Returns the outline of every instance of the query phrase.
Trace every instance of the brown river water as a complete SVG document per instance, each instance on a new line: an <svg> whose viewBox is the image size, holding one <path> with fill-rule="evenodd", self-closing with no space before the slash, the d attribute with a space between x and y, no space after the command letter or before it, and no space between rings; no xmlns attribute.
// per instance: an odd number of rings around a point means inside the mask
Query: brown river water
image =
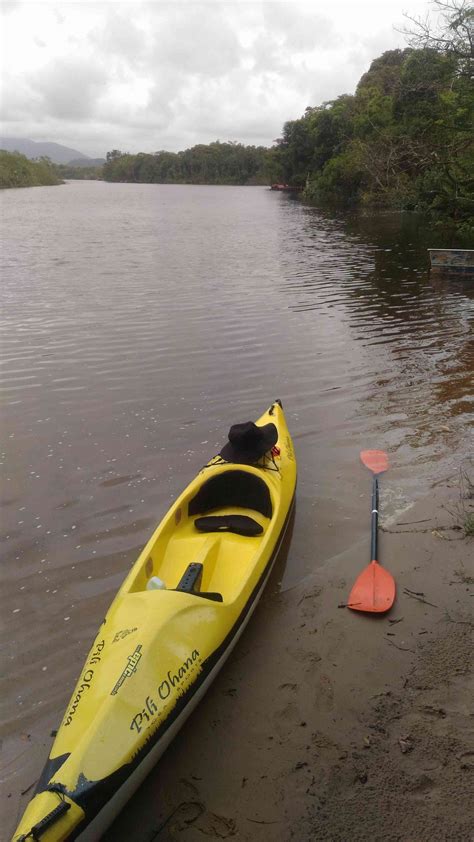
<svg viewBox="0 0 474 842"><path fill-rule="evenodd" d="M387 449L392 467L382 481L382 509L386 519L402 511L444 477L454 475L468 452L473 390L472 326L474 283L467 279L448 280L429 276L426 248L434 242L414 217L332 215L263 188L139 185L74 182L61 186L1 192L2 509L3 691L1 779L8 832L17 818L19 796L37 777L91 641L122 579L171 501L224 442L231 423L256 419L275 397L282 399L295 444L299 471L296 515L285 567L269 587L286 589L357 542L368 536L370 477L358 463L361 448Z"/></svg>

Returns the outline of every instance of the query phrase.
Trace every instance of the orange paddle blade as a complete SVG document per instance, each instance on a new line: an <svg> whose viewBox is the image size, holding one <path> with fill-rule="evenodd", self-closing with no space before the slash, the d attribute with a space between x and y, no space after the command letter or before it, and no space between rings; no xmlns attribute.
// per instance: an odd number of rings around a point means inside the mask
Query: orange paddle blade
<svg viewBox="0 0 474 842"><path fill-rule="evenodd" d="M365 466L375 474L379 474L388 470L388 456L384 451L376 450L367 450L361 451L360 456L361 460Z"/></svg>
<svg viewBox="0 0 474 842"><path fill-rule="evenodd" d="M376 561L372 561L360 574L354 584L349 596L347 606L354 610L369 612L383 612L387 611L392 607L395 597L395 582L391 574L386 570Z"/></svg>

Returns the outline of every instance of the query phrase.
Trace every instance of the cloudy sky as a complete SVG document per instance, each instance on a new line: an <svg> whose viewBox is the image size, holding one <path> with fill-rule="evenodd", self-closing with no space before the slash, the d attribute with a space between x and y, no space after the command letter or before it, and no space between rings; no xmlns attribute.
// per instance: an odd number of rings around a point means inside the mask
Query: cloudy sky
<svg viewBox="0 0 474 842"><path fill-rule="evenodd" d="M277 2L270 0L154 1L38 2L2 2L1 131L3 135L60 142L93 156L102 156L113 147L132 152L164 149L177 150L218 139L268 145L280 134L283 121L301 116L307 105L316 105L354 90L358 80L373 59L386 50L407 45L395 27L404 26L403 12L424 17L430 7L427 0L324 0Z"/></svg>

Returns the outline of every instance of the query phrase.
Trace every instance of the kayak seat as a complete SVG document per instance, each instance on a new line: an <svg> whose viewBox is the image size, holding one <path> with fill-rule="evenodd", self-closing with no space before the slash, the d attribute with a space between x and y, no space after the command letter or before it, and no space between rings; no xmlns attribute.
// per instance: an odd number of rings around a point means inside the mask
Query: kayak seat
<svg viewBox="0 0 474 842"><path fill-rule="evenodd" d="M214 515L197 518L193 523L199 532L229 532L249 537L257 536L263 533L263 528L259 523L249 516L234 514L228 515Z"/></svg>
<svg viewBox="0 0 474 842"><path fill-rule="evenodd" d="M174 590L192 594L196 596L218 602L223 602L223 598L221 594L216 592L202 592L199 590L201 585L203 570L203 564L195 562L189 564L178 585L179 586Z"/></svg>
<svg viewBox="0 0 474 842"><path fill-rule="evenodd" d="M214 510L221 508L235 507L255 510L266 517L271 518L273 510L269 488L264 480L247 471L237 470L228 470L213 477L204 482L195 496L189 501L188 508L189 515L202 515Z"/></svg>

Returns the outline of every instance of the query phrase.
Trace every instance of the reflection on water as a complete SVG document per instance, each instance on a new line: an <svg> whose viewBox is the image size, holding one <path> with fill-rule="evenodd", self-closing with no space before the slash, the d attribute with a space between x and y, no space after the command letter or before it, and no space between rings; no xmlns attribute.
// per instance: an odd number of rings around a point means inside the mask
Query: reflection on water
<svg viewBox="0 0 474 842"><path fill-rule="evenodd" d="M78 182L61 187L5 191L1 194L3 238L2 257L2 533L4 588L10 630L6 647L7 680L4 726L12 759L6 781L11 790L23 768L14 736L29 729L55 727L91 638L123 576L171 499L221 445L232 422L254 419L277 396L283 400L299 458L298 511L283 581L284 588L367 534L368 479L357 462L361 447L388 449L393 467L383 482L385 511L390 514L427 490L433 481L455 469L468 446L468 422L472 408L472 281L431 279L427 267L428 235L414 218L331 216L284 195L257 188L130 185Z"/></svg>

